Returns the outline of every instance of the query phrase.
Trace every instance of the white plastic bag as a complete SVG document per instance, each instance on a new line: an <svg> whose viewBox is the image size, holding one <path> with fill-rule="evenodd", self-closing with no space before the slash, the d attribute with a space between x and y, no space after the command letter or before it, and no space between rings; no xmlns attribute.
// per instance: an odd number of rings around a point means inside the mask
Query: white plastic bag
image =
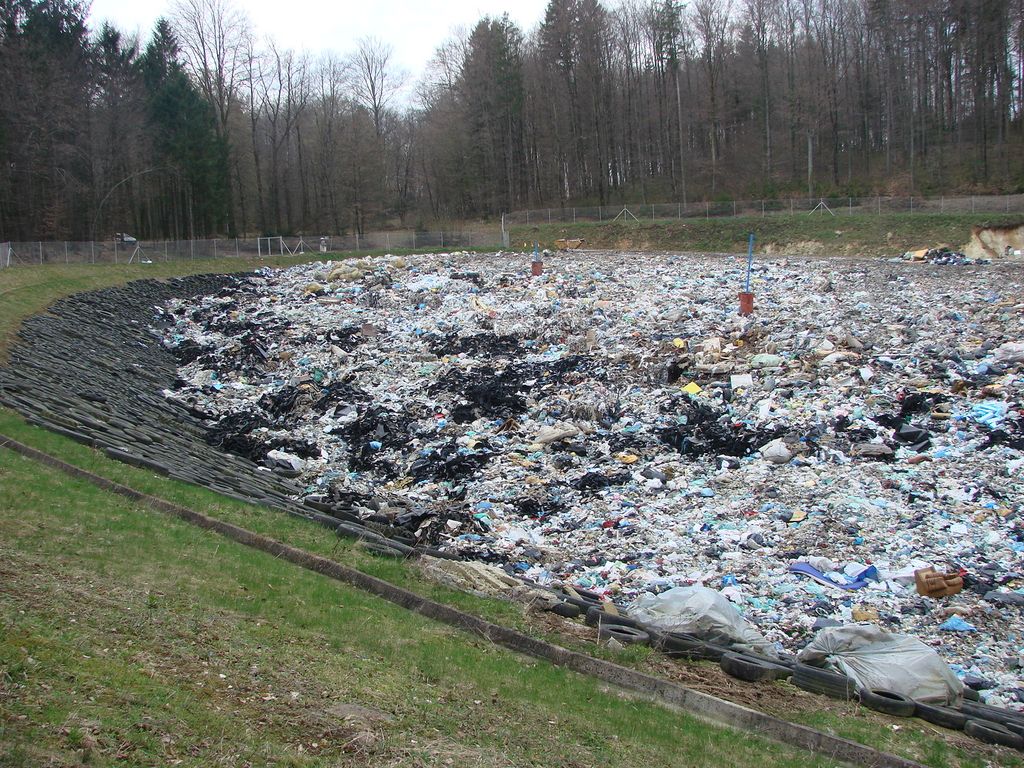
<svg viewBox="0 0 1024 768"><path fill-rule="evenodd" d="M890 633L870 623L824 628L812 642L799 653L798 660L816 666L826 665L852 678L860 688L889 690L919 701L960 706L964 685L935 651L916 638L907 635Z"/></svg>
<svg viewBox="0 0 1024 768"><path fill-rule="evenodd" d="M994 355L998 363L1009 363L1024 362L1024 342L1006 342L995 349Z"/></svg>
<svg viewBox="0 0 1024 768"><path fill-rule="evenodd" d="M702 586L675 587L658 595L648 594L639 598L631 608L631 616L658 629L691 634L709 642L731 646L777 659L777 651L757 630L750 626L729 600L718 592Z"/></svg>

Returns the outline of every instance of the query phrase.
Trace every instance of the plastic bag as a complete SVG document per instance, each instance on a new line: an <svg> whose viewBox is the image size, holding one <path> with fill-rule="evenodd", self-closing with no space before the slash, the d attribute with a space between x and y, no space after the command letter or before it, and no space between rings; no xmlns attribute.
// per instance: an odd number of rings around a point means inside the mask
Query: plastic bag
<svg viewBox="0 0 1024 768"><path fill-rule="evenodd" d="M823 629L812 642L798 654L799 661L817 666L826 665L849 676L862 688L889 690L919 701L957 706L962 702L963 685L950 668L934 650L916 638L907 635L891 633L871 624L855 624Z"/></svg>
<svg viewBox="0 0 1024 768"><path fill-rule="evenodd" d="M1001 363L1007 363L1024 362L1024 342L1006 342L995 349L995 359Z"/></svg>
<svg viewBox="0 0 1024 768"><path fill-rule="evenodd" d="M777 651L762 635L749 624L729 600L718 592L702 586L673 588L658 595L648 594L638 599L632 606L631 616L660 630L688 633L707 641L757 653L772 658L777 658Z"/></svg>

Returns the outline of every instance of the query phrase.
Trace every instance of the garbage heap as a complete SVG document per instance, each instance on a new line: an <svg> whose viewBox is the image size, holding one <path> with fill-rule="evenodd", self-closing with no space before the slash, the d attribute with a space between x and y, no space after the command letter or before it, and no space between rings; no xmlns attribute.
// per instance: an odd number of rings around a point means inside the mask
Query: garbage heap
<svg viewBox="0 0 1024 768"><path fill-rule="evenodd" d="M944 266L956 266L990 264L991 260L983 257L973 258L944 246L942 247L905 252L901 259L907 261L925 262L929 264Z"/></svg>
<svg viewBox="0 0 1024 768"><path fill-rule="evenodd" d="M730 257L600 253L559 255L531 278L529 254L446 254L313 264L246 277L233 291L163 307L164 344L178 356L180 380L165 396L207 418L207 441L297 480L318 504L343 506L368 519L404 526L413 538L545 584L563 582L586 587L623 603L676 586L702 583L726 595L770 641L793 650L822 628L861 620L919 637L942 653L961 677L984 678L994 704L1024 701L1021 679L1024 428L1024 306L1019 273L1003 266L963 267L953 284L940 266L873 261L778 261L754 266L755 314L742 318L735 310L747 263Z"/></svg>

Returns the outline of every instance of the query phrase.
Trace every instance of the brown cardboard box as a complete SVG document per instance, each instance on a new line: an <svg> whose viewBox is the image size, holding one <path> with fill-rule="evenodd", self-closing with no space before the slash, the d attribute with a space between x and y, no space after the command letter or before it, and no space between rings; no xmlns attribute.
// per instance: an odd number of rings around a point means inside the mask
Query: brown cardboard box
<svg viewBox="0 0 1024 768"><path fill-rule="evenodd" d="M963 590L963 580L958 574L947 574L936 571L932 566L927 568L916 570L914 575L918 594L935 598L953 595Z"/></svg>

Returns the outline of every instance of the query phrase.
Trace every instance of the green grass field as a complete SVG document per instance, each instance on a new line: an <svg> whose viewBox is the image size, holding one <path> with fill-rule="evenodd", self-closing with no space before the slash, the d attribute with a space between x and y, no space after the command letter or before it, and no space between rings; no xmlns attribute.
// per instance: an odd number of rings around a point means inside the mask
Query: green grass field
<svg viewBox="0 0 1024 768"><path fill-rule="evenodd" d="M510 653L288 564L201 531L0 450L0 765L289 765L478 766L705 765L808 765L828 763L753 737L739 736L656 706L628 700L585 678ZM584 639L554 635L516 604L460 593L424 580L412 566L371 555L313 525L109 460L102 454L27 424L16 414L0 408L0 431L92 472L339 561L456 607L648 671L659 671L665 660L644 648L618 652L598 648ZM1024 764L983 746L950 739L917 720L902 723L806 695L801 705L781 715L937 766L981 766L987 761ZM249 269L257 264L231 261L190 265L32 267L0 273L0 339L11 341L21 320L64 295L142 277L162 277L194 271ZM719 671L696 666L687 671L699 677Z"/></svg>
<svg viewBox="0 0 1024 768"><path fill-rule="evenodd" d="M596 765L720 765L753 766L765 760L782 765L823 765L827 763L767 742L714 728L657 706L622 699L591 680L513 654L276 559L127 503L80 481L41 472L32 461L0 452L0 627L0 764L11 767L53 764L338 766L343 765L575 766Z"/></svg>

